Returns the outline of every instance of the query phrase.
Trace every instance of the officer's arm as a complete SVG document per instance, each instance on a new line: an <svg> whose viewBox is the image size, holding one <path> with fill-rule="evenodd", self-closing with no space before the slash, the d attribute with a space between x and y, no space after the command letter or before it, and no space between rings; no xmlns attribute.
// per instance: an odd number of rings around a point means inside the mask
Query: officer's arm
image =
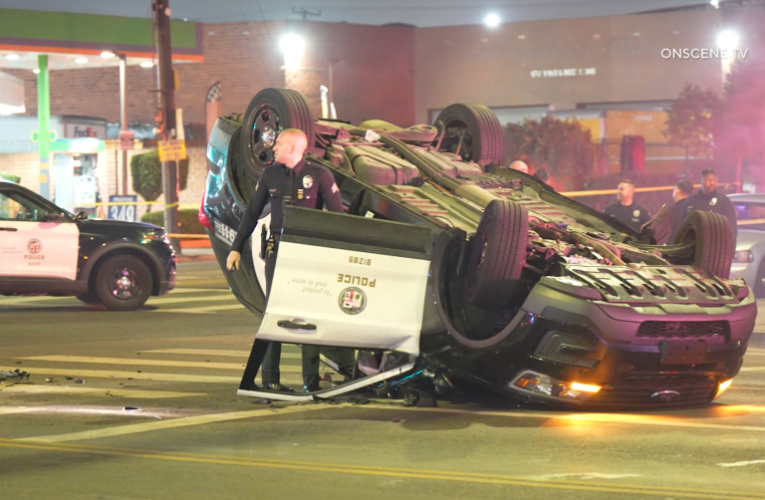
<svg viewBox="0 0 765 500"><path fill-rule="evenodd" d="M339 189L336 184L333 175L327 170L322 169L319 188L322 201L327 209L334 212L343 213L344 209Z"/></svg>
<svg viewBox="0 0 765 500"><path fill-rule="evenodd" d="M237 234L232 245L232 250L241 253L245 243L252 233L257 225L260 216L269 198L267 185L265 181L265 175L261 175L260 181L258 183L256 189L251 198L247 208L238 227Z"/></svg>

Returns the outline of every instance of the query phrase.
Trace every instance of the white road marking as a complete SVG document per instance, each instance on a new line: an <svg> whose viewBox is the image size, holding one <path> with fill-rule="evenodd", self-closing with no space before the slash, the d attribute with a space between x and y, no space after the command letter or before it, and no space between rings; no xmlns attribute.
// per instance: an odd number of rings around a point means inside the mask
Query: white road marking
<svg viewBox="0 0 765 500"><path fill-rule="evenodd" d="M145 350L140 352L144 353L163 354L174 354L191 355L210 356L246 358L249 357L250 351L203 349L173 348L170 349L165 349ZM281 359L302 359L302 353L288 353L283 350L281 354Z"/></svg>
<svg viewBox="0 0 765 500"><path fill-rule="evenodd" d="M17 441L54 442L63 442L119 436L144 432L212 423L276 415L282 415L290 413L306 412L328 408L320 405L302 405L276 409L264 409L203 415L169 420L154 421L100 429L55 435L24 438Z"/></svg>
<svg viewBox="0 0 765 500"><path fill-rule="evenodd" d="M595 473L579 473L557 474L551 474L527 476L527 478L536 480L575 479L583 480L600 479L618 479L634 477L641 477L641 474L623 474L601 473L593 472Z"/></svg>
<svg viewBox="0 0 765 500"><path fill-rule="evenodd" d="M129 365L138 367L147 366L173 367L212 369L217 369L243 371L245 367L245 363L200 362L169 360L160 360L141 358L121 358L101 357L69 356L54 355L50 356L41 356L18 358L33 361L47 361L73 363L82 363L116 365ZM279 367L281 372L302 372L302 368L298 366L292 366L288 365ZM28 369L34 370L33 366Z"/></svg>
<svg viewBox="0 0 765 500"><path fill-rule="evenodd" d="M137 373L133 371L91 370L74 368L68 369L41 367L33 367L33 376L40 374L77 377L86 378L106 378L124 380L128 380L133 383L139 383L147 381L158 381L204 383L215 383L228 384L232 386L231 391L235 392L241 380L241 376L224 376L166 373L150 372ZM282 373L281 382L289 385L297 383L302 385L299 373L291 374Z"/></svg>
<svg viewBox="0 0 765 500"><path fill-rule="evenodd" d="M0 306L34 303L57 302L67 299L75 300L79 304L86 306L73 296L15 296L11 297L0 297ZM231 294L230 289L191 288L177 288L170 292L169 296L153 297L149 299L149 303L157 301L161 301L166 298L172 298L172 295L190 293L206 293L210 292L217 293L224 293ZM234 296L230 295L231 300L237 300ZM212 298L212 300L221 300L217 298Z"/></svg>
<svg viewBox="0 0 765 500"><path fill-rule="evenodd" d="M240 309L240 310L247 311L247 309L241 304L237 303L232 305L216 306L198 308L182 309L159 309L153 312L170 313L191 313L198 314L213 313L217 311Z"/></svg>
<svg viewBox="0 0 765 500"><path fill-rule="evenodd" d="M755 367L742 367L739 372L756 372L765 371L765 366L759 366Z"/></svg>
<svg viewBox="0 0 765 500"><path fill-rule="evenodd" d="M199 393L145 390L83 387L76 385L69 385L65 386L55 385L44 385L22 384L13 386L0 387L0 393L6 393L15 395L24 394L54 394L59 395L63 394L82 395L107 395L117 397L125 397L143 399L178 398L185 397L206 396L209 394L203 393Z"/></svg>
<svg viewBox="0 0 765 500"><path fill-rule="evenodd" d="M201 296L189 297L185 296L181 297L176 297L170 296L168 297L152 298L145 304L150 306L155 305L159 305L181 303L201 302L230 301L237 301L236 297L232 294L228 294L224 296Z"/></svg>
<svg viewBox="0 0 765 500"><path fill-rule="evenodd" d="M738 467L759 464L765 464L765 460L761 459L759 460L745 461L730 463L719 463L715 465L723 467Z"/></svg>

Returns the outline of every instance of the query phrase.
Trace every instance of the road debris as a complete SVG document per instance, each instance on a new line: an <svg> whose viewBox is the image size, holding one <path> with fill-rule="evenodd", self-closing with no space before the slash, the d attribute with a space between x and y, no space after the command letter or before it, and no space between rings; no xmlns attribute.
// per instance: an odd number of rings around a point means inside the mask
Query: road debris
<svg viewBox="0 0 765 500"><path fill-rule="evenodd" d="M29 373L24 371L20 371L19 369L16 369L12 371L6 371L0 370L0 380L28 380L30 375Z"/></svg>

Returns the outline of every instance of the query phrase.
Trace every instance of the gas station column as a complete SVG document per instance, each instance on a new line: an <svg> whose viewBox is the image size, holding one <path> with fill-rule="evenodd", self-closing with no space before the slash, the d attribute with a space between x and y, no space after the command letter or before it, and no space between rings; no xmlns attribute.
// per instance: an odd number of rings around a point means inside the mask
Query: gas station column
<svg viewBox="0 0 765 500"><path fill-rule="evenodd" d="M37 135L38 141L40 167L39 176L40 189L39 194L47 199L51 199L50 186L50 134L49 130L50 118L49 73L48 70L48 55L38 55L38 131Z"/></svg>

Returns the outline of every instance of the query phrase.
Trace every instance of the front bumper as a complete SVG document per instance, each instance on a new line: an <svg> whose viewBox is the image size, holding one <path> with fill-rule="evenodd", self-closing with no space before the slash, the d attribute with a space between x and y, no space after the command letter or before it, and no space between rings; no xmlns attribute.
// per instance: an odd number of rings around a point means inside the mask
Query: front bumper
<svg viewBox="0 0 765 500"><path fill-rule="evenodd" d="M473 374L473 380L488 382L496 390L534 400L577 406L623 408L706 404L716 397L720 383L730 380L738 374L755 321L757 310L753 294L746 288L714 304L640 303L634 304L607 302L592 288L566 286L544 279L534 287L522 307L523 318L509 336L490 351L465 355L471 361L459 371Z"/></svg>

